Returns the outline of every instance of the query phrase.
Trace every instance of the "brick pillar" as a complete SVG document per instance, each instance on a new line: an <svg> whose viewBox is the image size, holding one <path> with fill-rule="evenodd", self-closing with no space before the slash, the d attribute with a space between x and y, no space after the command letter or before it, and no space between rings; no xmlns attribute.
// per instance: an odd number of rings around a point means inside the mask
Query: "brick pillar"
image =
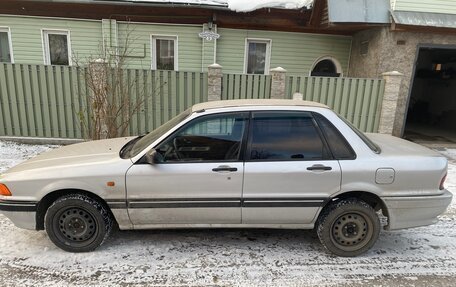
<svg viewBox="0 0 456 287"><path fill-rule="evenodd" d="M271 90L271 99L285 99L286 85L285 87L286 75L286 70L280 67L276 68L272 69L271 68L270 73L272 77Z"/></svg>
<svg viewBox="0 0 456 287"><path fill-rule="evenodd" d="M214 101L221 100L222 90L222 79L223 75L222 70L222 66L218 64L215 63L209 66L208 67L208 101Z"/></svg>
<svg viewBox="0 0 456 287"><path fill-rule="evenodd" d="M381 110L380 120L378 132L380 133L393 135L394 124L396 119L396 113L399 99L399 95L403 74L394 70L393 72L387 72L382 74L383 78L385 81L385 87Z"/></svg>
<svg viewBox="0 0 456 287"><path fill-rule="evenodd" d="M303 100L303 94L299 93L300 92L295 92L292 97L293 100Z"/></svg>

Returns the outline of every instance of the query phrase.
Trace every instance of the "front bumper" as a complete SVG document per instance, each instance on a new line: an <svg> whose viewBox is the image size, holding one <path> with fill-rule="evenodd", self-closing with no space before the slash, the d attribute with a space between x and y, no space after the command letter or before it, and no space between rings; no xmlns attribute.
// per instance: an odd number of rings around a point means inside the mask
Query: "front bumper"
<svg viewBox="0 0 456 287"><path fill-rule="evenodd" d="M382 197L382 198L386 205L388 212L388 224L384 229L391 230L400 229L434 224L437 220L437 216L445 212L445 211L451 202L453 197L452 193L447 190L445 190L443 194L435 196L422 196L400 197Z"/></svg>
<svg viewBox="0 0 456 287"><path fill-rule="evenodd" d="M37 204L36 202L24 201L0 200L0 212L12 221L17 227L26 229L30 229L35 230L36 228L36 214Z"/></svg>

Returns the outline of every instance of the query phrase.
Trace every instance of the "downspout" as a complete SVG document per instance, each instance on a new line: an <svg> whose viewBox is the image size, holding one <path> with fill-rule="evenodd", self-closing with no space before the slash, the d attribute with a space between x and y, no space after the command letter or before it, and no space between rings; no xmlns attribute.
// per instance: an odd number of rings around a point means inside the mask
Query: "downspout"
<svg viewBox="0 0 456 287"><path fill-rule="evenodd" d="M205 53L204 55L205 47L205 42L204 38L201 38L202 43L201 62L201 71L203 74L204 70L204 65ZM204 24L202 24L202 32L204 32Z"/></svg>
<svg viewBox="0 0 456 287"><path fill-rule="evenodd" d="M351 36L351 41L350 48L349 52L347 73L346 77L350 77L351 75L350 71L351 65L352 50L353 46L353 36Z"/></svg>
<svg viewBox="0 0 456 287"><path fill-rule="evenodd" d="M217 51L217 39L214 39L214 54L213 63L217 63L216 59ZM216 33L218 34L217 28L218 28L217 24L214 24L215 32Z"/></svg>

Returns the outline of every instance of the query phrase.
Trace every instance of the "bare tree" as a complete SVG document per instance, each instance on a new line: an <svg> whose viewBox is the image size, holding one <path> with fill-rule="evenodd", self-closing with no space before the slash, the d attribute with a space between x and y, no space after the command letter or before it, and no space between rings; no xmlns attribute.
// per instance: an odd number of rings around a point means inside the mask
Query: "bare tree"
<svg viewBox="0 0 456 287"><path fill-rule="evenodd" d="M106 45L101 45L98 55L89 57L88 62L88 68L84 68L84 73L87 89L83 91L81 96L87 97L87 110L78 112L83 132L85 138L96 140L98 139L119 137L128 135L128 131L133 115L139 112L143 107L145 96L153 96L145 94L146 89L145 85L138 85L136 78L131 79L127 79L126 74L126 62L131 52L131 46L133 41L131 38L131 31L128 31L121 46L113 47ZM139 98L133 99L129 92L134 87L139 88ZM77 66L82 67L76 59Z"/></svg>

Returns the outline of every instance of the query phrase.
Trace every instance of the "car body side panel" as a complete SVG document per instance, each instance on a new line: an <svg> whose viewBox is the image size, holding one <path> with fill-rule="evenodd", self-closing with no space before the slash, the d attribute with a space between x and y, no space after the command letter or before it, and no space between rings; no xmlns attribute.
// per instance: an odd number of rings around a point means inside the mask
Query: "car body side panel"
<svg viewBox="0 0 456 287"><path fill-rule="evenodd" d="M243 162L229 162L205 163L186 163L144 164L135 164L128 170L126 178L129 214L132 222L136 227L147 224L188 224L192 223L213 224L230 223L235 224L241 222L241 211L240 206L243 177ZM227 166L238 169L232 172L216 172L212 170L221 166Z"/></svg>
<svg viewBox="0 0 456 287"><path fill-rule="evenodd" d="M391 230L414 227L436 223L438 216L443 213L451 202L453 194L445 189L441 195L404 197L382 197L388 209L389 223L386 227L387 230Z"/></svg>
<svg viewBox="0 0 456 287"><path fill-rule="evenodd" d="M242 222L246 224L272 223L277 224L307 224L312 222L320 208L325 204L331 194L335 193L340 190L341 175L340 168L337 160L320 160L318 161L287 161L265 162L246 162L243 195ZM307 168L317 164L323 165L331 168L331 170L324 171L320 170L316 171L309 171Z"/></svg>
<svg viewBox="0 0 456 287"><path fill-rule="evenodd" d="M64 165L52 167L43 167L35 169L9 173L6 178L6 183L13 195L8 197L7 200L18 201L27 201L34 202L38 204L46 195L57 191L80 190L95 194L106 201L111 208L114 215L121 229L126 229L131 228L131 224L128 215L126 207L125 182L125 172L132 164L130 160L111 159L109 160L86 164ZM33 226L29 225L29 228L35 228L36 221L34 219ZM108 186L107 182L113 182L115 186ZM35 218L35 212L28 212L33 214ZM33 217L29 213L28 217Z"/></svg>

